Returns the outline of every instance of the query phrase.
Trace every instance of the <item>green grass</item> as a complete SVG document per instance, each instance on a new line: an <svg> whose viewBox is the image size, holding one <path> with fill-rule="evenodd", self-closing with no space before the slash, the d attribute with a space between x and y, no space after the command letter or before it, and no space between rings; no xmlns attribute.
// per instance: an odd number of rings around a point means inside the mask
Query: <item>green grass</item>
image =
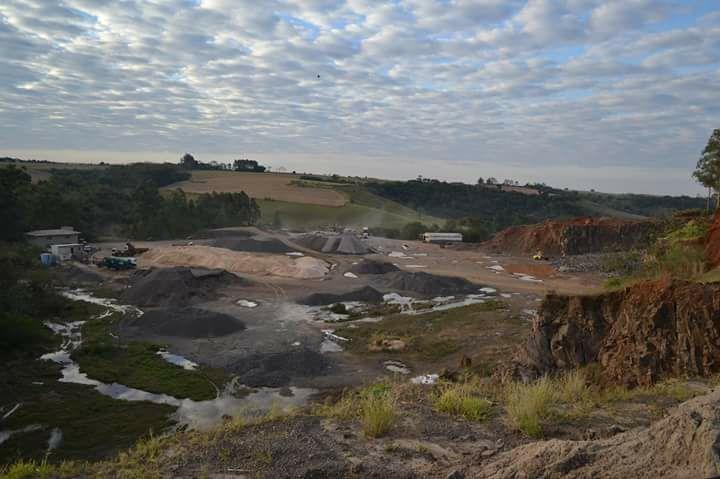
<svg viewBox="0 0 720 479"><path fill-rule="evenodd" d="M261 223L270 224L275 220L277 214L283 227L306 230L318 228L329 225L339 225L358 228L366 227L375 228L399 229L411 222L420 221L426 224L444 224L444 219L422 215L411 209L380 199L384 203L373 202L373 206L356 202L351 197L351 202L343 206L338 207L304 204L262 199L256 199L262 214ZM337 191L345 191L339 187Z"/></svg>
<svg viewBox="0 0 720 479"><path fill-rule="evenodd" d="M106 383L117 383L154 393L163 393L179 398L189 398L195 400L212 400L216 394L216 386L221 387L226 380L225 373L220 370L203 368L192 371L169 363L156 354L160 346L143 342L120 343L110 336L111 324L118 319L117 314L107 318L88 321L83 327L84 342L80 349L73 353L73 358L80 364L80 369L90 377Z"/></svg>
<svg viewBox="0 0 720 479"><path fill-rule="evenodd" d="M451 384L441 385L432 398L433 405L436 410L450 414L463 417L471 421L482 421L488 418L492 407L492 402L486 398L480 396L482 390L473 383L459 383Z"/></svg>
<svg viewBox="0 0 720 479"><path fill-rule="evenodd" d="M556 399L555 383L546 376L535 382L526 384L518 382L509 384L506 396L506 412L512 426L530 437L538 438L542 436L542 421L547 418Z"/></svg>
<svg viewBox="0 0 720 479"><path fill-rule="evenodd" d="M458 330L462 328L477 328L483 313L497 310L506 307L501 301L488 301L484 303L418 315L409 315L397 314L384 317L382 321L375 323L355 324L351 327L344 327L338 330L337 334L349 338L348 348L356 352L363 353L368 352L369 346L383 339L400 339L406 342L406 348L403 353L420 359L434 361L442 359L460 350L461 346L462 335L458 335Z"/></svg>
<svg viewBox="0 0 720 479"><path fill-rule="evenodd" d="M376 438L384 435L391 429L397 418L396 403L396 398L390 388L370 388L363 391L360 402L361 420L362 429L366 437Z"/></svg>

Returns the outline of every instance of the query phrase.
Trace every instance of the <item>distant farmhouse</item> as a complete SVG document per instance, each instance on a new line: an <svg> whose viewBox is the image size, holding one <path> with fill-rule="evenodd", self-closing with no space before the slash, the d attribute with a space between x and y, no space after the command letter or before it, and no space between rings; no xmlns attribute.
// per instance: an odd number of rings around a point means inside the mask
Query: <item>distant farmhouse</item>
<svg viewBox="0 0 720 479"><path fill-rule="evenodd" d="M52 245L57 245L78 244L80 232L74 230L74 228L70 226L64 226L58 229L37 230L28 232L25 234L26 238L29 243L40 247L47 250Z"/></svg>

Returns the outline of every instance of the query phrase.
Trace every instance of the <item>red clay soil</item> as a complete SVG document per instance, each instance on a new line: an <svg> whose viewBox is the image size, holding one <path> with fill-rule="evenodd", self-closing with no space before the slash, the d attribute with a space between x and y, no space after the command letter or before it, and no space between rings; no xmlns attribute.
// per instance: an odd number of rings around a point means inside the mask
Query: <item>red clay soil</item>
<svg viewBox="0 0 720 479"><path fill-rule="evenodd" d="M516 358L516 372L523 376L535 377L565 369L571 369L593 363L599 363L601 378L604 382L629 386L648 385L666 377L697 376L705 377L720 372L720 284L704 284L666 280L656 280L636 284L625 289L594 296L570 296L548 295L542 304L526 346Z"/></svg>
<svg viewBox="0 0 720 479"><path fill-rule="evenodd" d="M708 259L713 266L720 266L720 210L718 210L715 215L715 219L709 231L706 241L706 250Z"/></svg>
<svg viewBox="0 0 720 479"><path fill-rule="evenodd" d="M537 224L511 227L499 232L489 241L484 244L493 251L517 255L533 254L541 250L545 255L554 256L625 250L647 245L651 236L659 229L659 224L653 220L639 221L623 220L612 218L581 217L567 220L550 220Z"/></svg>

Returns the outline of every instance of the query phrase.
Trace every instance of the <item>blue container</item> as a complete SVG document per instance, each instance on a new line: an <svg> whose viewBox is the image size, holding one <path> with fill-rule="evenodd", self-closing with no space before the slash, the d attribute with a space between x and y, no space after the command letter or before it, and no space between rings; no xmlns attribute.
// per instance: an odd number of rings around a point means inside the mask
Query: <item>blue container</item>
<svg viewBox="0 0 720 479"><path fill-rule="evenodd" d="M53 259L54 261L53 255L49 253L41 253L40 258L42 265L47 266L52 266L54 262Z"/></svg>

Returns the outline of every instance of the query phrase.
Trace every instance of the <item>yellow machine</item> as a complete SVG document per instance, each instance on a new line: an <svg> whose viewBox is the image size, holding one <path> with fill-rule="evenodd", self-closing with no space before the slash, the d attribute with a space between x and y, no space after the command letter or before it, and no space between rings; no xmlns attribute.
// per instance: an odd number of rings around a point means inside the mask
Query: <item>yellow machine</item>
<svg viewBox="0 0 720 479"><path fill-rule="evenodd" d="M532 258L537 261L546 260L547 258L543 255L542 251L537 251L536 253Z"/></svg>

